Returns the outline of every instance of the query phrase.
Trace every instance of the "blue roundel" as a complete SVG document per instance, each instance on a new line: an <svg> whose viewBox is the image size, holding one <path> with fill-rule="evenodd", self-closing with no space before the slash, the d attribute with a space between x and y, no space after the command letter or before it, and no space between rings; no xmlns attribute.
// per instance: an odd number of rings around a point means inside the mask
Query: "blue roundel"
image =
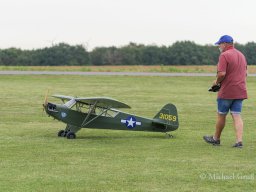
<svg viewBox="0 0 256 192"><path fill-rule="evenodd" d="M135 128L136 124L136 119L132 116L128 116L126 120L126 124L125 122L127 128L131 129Z"/></svg>

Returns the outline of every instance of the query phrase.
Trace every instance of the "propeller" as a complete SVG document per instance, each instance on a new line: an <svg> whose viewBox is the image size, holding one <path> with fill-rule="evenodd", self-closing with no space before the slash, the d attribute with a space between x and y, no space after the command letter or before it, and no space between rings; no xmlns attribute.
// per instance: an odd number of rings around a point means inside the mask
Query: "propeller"
<svg viewBox="0 0 256 192"><path fill-rule="evenodd" d="M43 105L43 111L45 111L45 107L46 107L48 103L48 99L49 89L48 89L45 95L45 97Z"/></svg>

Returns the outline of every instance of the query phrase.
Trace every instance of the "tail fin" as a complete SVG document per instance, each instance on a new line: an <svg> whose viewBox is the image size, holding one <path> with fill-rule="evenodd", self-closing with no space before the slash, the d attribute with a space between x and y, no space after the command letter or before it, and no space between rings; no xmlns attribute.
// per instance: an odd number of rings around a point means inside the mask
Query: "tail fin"
<svg viewBox="0 0 256 192"><path fill-rule="evenodd" d="M162 130L164 127L164 131L169 132L167 131L172 131L176 130L179 126L178 116L177 109L175 105L168 103L170 104L166 104L156 115L153 119L153 123L158 125L160 126Z"/></svg>

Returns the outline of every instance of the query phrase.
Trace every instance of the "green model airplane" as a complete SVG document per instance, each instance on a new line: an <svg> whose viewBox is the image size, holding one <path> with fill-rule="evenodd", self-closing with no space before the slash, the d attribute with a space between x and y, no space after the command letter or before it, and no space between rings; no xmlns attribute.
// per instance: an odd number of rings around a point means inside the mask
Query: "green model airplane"
<svg viewBox="0 0 256 192"><path fill-rule="evenodd" d="M48 102L46 97L43 105L44 109L48 115L66 124L65 130L61 130L57 133L59 137L65 137L69 139L76 139L76 132L83 128L111 129L114 130L125 130L142 131L161 132L166 133L170 137L172 136L166 132L177 130L178 126L179 126L177 110L174 104L166 104L156 115L153 119L150 119L130 114L118 110L116 109L123 108L131 108L126 104L111 98L104 97L84 98L80 98L68 96L60 95L53 95L53 97L61 99L63 102L63 104L56 104Z"/></svg>

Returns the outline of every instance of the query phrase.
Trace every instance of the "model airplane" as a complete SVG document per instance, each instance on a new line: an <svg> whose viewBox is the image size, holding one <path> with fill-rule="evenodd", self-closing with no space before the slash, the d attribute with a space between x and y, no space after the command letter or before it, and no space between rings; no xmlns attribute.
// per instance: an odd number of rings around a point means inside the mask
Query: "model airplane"
<svg viewBox="0 0 256 192"><path fill-rule="evenodd" d="M144 118L117 110L121 108L131 108L126 104L121 102L114 99L105 97L83 98L60 95L53 95L53 97L61 99L63 102L63 104L56 104L48 102L46 97L43 105L44 109L48 115L66 124L65 130L61 130L57 133L59 137L65 137L69 139L76 139L76 133L82 128L110 129L115 130L125 130L142 131L161 132L165 133L170 137L171 135L167 133L167 132L176 130L179 126L178 116L176 107L172 104L166 104L156 115L153 119Z"/></svg>

